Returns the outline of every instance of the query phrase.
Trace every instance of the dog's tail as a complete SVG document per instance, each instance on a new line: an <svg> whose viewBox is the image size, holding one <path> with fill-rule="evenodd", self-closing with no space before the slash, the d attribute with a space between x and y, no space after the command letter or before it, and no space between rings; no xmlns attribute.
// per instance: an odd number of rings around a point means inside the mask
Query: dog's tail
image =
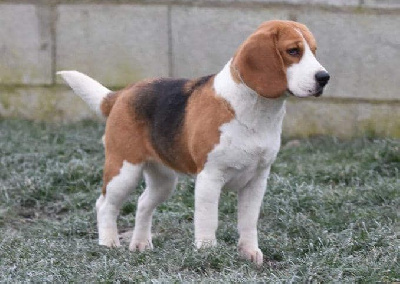
<svg viewBox="0 0 400 284"><path fill-rule="evenodd" d="M60 71L56 73L61 76L65 81L73 90L76 94L80 96L89 106L93 110L101 117L108 116L116 100L118 93L115 93L102 85L98 82L86 75L77 71Z"/></svg>

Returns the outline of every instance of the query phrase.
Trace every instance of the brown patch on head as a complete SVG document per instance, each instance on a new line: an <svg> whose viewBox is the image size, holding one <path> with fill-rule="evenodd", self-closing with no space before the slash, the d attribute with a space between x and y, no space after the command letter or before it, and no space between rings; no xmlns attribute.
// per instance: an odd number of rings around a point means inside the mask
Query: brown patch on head
<svg viewBox="0 0 400 284"><path fill-rule="evenodd" d="M300 31L300 32L306 41L309 46L311 50L315 55L317 48L316 40L308 28L304 25L300 23L294 22L291 23Z"/></svg>
<svg viewBox="0 0 400 284"><path fill-rule="evenodd" d="M239 48L234 56L232 64L238 71L245 84L262 96L269 98L277 98L284 94L287 89L287 84L286 71L289 66L300 61L302 55L304 51L304 38L309 45L312 51L315 52L316 46L314 38L307 28L303 25L292 21L270 21L262 24Z"/></svg>

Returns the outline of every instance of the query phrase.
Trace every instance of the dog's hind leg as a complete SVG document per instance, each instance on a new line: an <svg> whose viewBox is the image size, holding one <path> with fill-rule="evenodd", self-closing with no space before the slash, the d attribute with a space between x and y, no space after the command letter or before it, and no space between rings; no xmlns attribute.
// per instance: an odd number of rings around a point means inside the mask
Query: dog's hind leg
<svg viewBox="0 0 400 284"><path fill-rule="evenodd" d="M97 218L99 235L99 244L111 247L115 246L116 247L120 246L120 242L118 237L117 222L117 216L122 205L128 195L137 185L142 176L143 164L133 164L123 160L122 164L106 159L104 173L105 179L104 177L103 193L98 199L96 203Z"/></svg>
<svg viewBox="0 0 400 284"><path fill-rule="evenodd" d="M132 251L142 251L146 249L152 249L151 228L153 212L157 206L167 199L176 186L177 177L174 171L158 163L147 163L144 168L144 174L146 185L146 189L139 198L137 208L135 220L135 226L131 242L129 248Z"/></svg>

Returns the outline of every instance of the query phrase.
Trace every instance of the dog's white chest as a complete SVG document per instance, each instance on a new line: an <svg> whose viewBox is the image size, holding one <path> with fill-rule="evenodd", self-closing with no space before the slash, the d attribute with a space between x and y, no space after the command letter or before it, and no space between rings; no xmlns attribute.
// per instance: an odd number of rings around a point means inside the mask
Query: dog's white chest
<svg viewBox="0 0 400 284"><path fill-rule="evenodd" d="M233 121L222 126L221 131L220 143L215 152L219 152L221 156L221 161L231 167L240 170L261 163L267 163L272 162L279 150L280 140L280 125L276 125L275 127L265 127L265 129L251 129L241 124L236 120Z"/></svg>
<svg viewBox="0 0 400 284"><path fill-rule="evenodd" d="M273 121L269 120L255 122L253 127L242 124L236 119L221 126L221 130L220 143L209 153L207 164L216 170L223 172L224 178L227 183L225 187L232 188L237 188L245 185L252 177L258 173L260 169L264 169L270 166L275 159L280 147L280 139L283 115L275 117Z"/></svg>

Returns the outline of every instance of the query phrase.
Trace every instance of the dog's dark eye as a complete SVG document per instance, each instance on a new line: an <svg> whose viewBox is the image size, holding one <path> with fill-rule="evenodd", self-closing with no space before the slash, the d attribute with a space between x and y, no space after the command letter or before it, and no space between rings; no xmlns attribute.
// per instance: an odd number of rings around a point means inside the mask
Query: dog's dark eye
<svg viewBox="0 0 400 284"><path fill-rule="evenodd" d="M300 56L300 49L298 48L290 48L292 49L288 49L287 52L289 55L294 56Z"/></svg>

